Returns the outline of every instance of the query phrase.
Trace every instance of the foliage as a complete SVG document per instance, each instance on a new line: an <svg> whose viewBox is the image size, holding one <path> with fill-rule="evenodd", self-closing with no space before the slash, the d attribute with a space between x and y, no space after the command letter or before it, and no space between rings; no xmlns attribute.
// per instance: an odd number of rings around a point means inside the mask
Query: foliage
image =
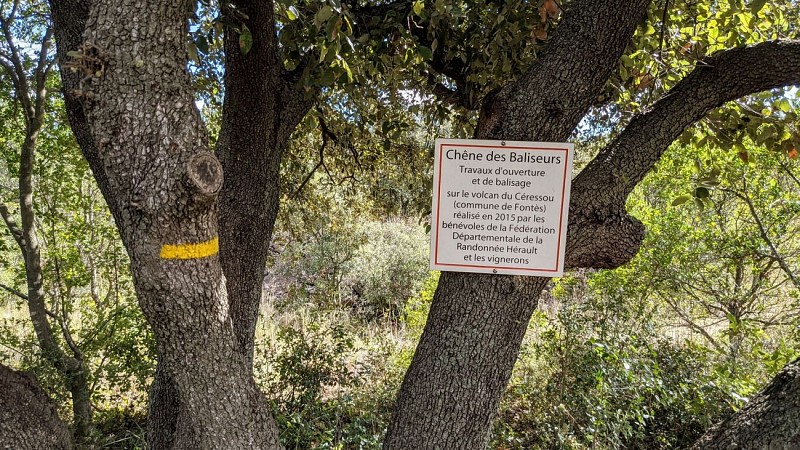
<svg viewBox="0 0 800 450"><path fill-rule="evenodd" d="M355 346L352 329L345 329L342 324L322 324L316 322L299 329L288 327L278 330L276 340L271 343L270 354L263 363L270 367L268 378L263 382L272 400L276 419L281 430L281 440L287 449L325 448L380 448L380 441L388 420L388 403L392 392L388 389L382 389L373 371L384 372L377 359L365 360ZM325 318L317 318L320 322L325 323Z"/></svg>
<svg viewBox="0 0 800 450"><path fill-rule="evenodd" d="M52 113L46 116L47 123L40 136L35 168L35 205L41 241L47 305L67 330L85 359L90 376L91 400L99 423L109 420L127 422L127 417L141 416L145 410L146 392L154 366L154 344L147 325L137 305L128 268L128 258L121 244L112 219L85 162L78 151L63 115L63 105L60 100L52 100ZM24 303L11 295L2 295L0 301L4 309L0 326L0 355L15 366L36 373L43 386L60 405L62 414L68 414L69 392L64 388L62 376L42 358ZM15 175L18 154L15 115L9 114L0 132L7 143L0 152L0 182L4 187L0 200L11 203L18 192L10 177ZM17 249L6 230L1 228L0 239L7 244L0 251L0 282L25 292L24 268ZM59 333L62 347L68 348L63 333Z"/></svg>
<svg viewBox="0 0 800 450"><path fill-rule="evenodd" d="M627 265L613 271L573 274L555 282L532 324L495 428L494 445L500 448L680 448L690 445L705 428L737 410L774 373L797 356L798 287L791 279L798 262L797 238L796 161L780 153L745 142L750 159L746 164L736 155L714 148L673 147L656 170L638 188L627 207L647 224L648 234L638 256ZM706 189L700 201L689 203L673 202L682 192Z"/></svg>
<svg viewBox="0 0 800 450"><path fill-rule="evenodd" d="M707 350L690 342L682 343L664 337L655 325L656 306L609 295L604 286L593 286L580 279L563 279L557 286L564 282L578 285L578 292L565 292L554 316L538 313L505 398L495 430L494 445L500 448L557 448L580 449L649 448L681 448L692 443L706 428L731 412L730 405L740 404L742 393L730 380L721 379Z"/></svg>
<svg viewBox="0 0 800 450"><path fill-rule="evenodd" d="M409 361L402 356L412 351L414 340L401 329L391 329L379 325L349 320L336 310L319 310L313 305L282 305L277 301L267 311L272 325L265 324L259 336L256 352L256 377L273 401L273 409L281 431L281 440L288 449L325 448L348 448L379 449L388 423L391 401Z"/></svg>
<svg viewBox="0 0 800 450"><path fill-rule="evenodd" d="M436 136L465 137L471 134L480 102L527 70L571 3L546 0L378 2L375 6L328 1L276 2L281 63L318 102L296 133L282 167L283 205L271 268L271 325L263 326L255 373L271 398L287 448L378 448L389 417L389 406L426 319L439 276L427 273L426 238L415 218L426 216L430 194L432 138ZM639 258L617 271L567 277L555 283L550 301L535 318L495 430L494 445L503 448L678 448L691 442L706 427L742 403L764 380L797 354L798 286L789 283L798 258L795 161L799 142L796 94L780 91L756 95L720 108L681 137L685 147L677 147L628 204L651 230ZM154 367L154 345L135 302L126 257L106 208L66 128L62 102L55 102L42 137L36 176L48 299L90 363L100 445L141 446L146 385ZM648 108L708 54L765 39L797 38L797 1L655 1L580 133L595 148L614 135L617 125ZM190 30L190 67L212 138L218 134L222 102L222 31L235 32L243 54L255 43L240 10L201 0ZM38 357L29 322L7 295L0 330L0 355L36 372L62 405L68 398L56 373ZM12 199L22 123L16 103L0 96L1 200ZM10 235L0 233L0 282L20 290L24 280ZM28 10L17 32L41 39L41 13Z"/></svg>
<svg viewBox="0 0 800 450"><path fill-rule="evenodd" d="M290 286L288 295L280 301L299 303L310 301L322 308L338 308L366 321L385 320L392 324L397 324L403 313L404 301L418 293L427 274L428 245L422 226L399 219L379 222L354 220L355 208L337 204L337 199L321 196L330 209L316 212L306 210L298 211L304 218L306 228L316 221L317 225L303 236L286 235L277 241L283 248L277 260L275 275Z"/></svg>
<svg viewBox="0 0 800 450"><path fill-rule="evenodd" d="M793 273L798 263L797 230L799 209L791 194L799 186L793 178L796 163L784 155L751 144L746 148L752 159L746 164L734 154L708 149L699 152L675 147L671 158L641 186L644 203L634 199L633 203L652 232L641 257L632 262L631 272L646 279L651 285L651 294L663 300L677 322L702 338L719 353L729 358L732 370L748 371L747 367L735 369L744 362L737 356L770 353L780 346L787 331L798 323L797 311L800 288ZM678 196L669 208L666 201L687 188L687 183L695 196L694 207L681 204L686 195Z"/></svg>

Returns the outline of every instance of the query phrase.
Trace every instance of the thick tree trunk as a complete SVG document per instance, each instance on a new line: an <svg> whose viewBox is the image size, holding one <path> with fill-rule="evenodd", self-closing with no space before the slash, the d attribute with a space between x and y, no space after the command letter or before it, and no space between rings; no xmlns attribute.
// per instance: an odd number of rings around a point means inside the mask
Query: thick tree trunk
<svg viewBox="0 0 800 450"><path fill-rule="evenodd" d="M489 275L471 276L466 274L445 272L440 279L423 335L400 390L384 448L411 449L477 449L484 448L492 421L509 378L531 315L535 309L539 295L550 279Z"/></svg>
<svg viewBox="0 0 800 450"><path fill-rule="evenodd" d="M717 425L705 433L693 446L691 450L727 450L731 449L744 450L794 450L800 448L800 360L795 360L778 373L772 381L759 393L750 399L746 406L730 418Z"/></svg>
<svg viewBox="0 0 800 450"><path fill-rule="evenodd" d="M33 376L15 371L0 364L0 448L6 449L45 450L66 450L72 448L69 430L59 418L54 404L38 384Z"/></svg>
<svg viewBox="0 0 800 450"><path fill-rule="evenodd" d="M219 197L220 260L226 280L230 317L247 367L252 370L255 332L261 300L266 261L274 224L278 213L280 193L279 178L280 162L292 132L311 106L313 99L297 87L297 82L285 74L277 57L272 2L237 0L230 4L248 17L244 21L253 36L253 45L245 55L239 50L239 34L229 25L225 34L225 95L221 130L215 151L226 175ZM148 442L152 448L169 448L180 409L177 398L170 398L176 391L174 386L162 385L169 379L160 361L151 396L151 413L148 429Z"/></svg>
<svg viewBox="0 0 800 450"><path fill-rule="evenodd" d="M75 131L88 133L82 146L114 216L131 260L132 274L140 305L153 329L162 368L174 384L180 411L172 442L173 448L214 448L241 449L278 447L278 434L267 403L252 378L247 359L242 353L229 316L226 286L218 255L216 196L222 184L222 166L208 150L208 139L194 102L186 61L186 39L191 1L142 0L126 2L96 1L86 10L89 18L77 18L54 0L54 10L62 13L55 27L65 26L63 37L71 38L73 20L85 20L86 28L79 48L60 49L61 56L69 50L78 51L67 61L61 60L62 70L73 67L85 76L67 94L80 102L82 113L74 111L71 117Z"/></svg>

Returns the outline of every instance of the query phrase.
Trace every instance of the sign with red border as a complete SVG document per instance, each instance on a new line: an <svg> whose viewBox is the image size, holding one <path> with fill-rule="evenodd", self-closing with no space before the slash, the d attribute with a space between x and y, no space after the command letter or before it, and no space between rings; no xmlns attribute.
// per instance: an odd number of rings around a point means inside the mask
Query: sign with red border
<svg viewBox="0 0 800 450"><path fill-rule="evenodd" d="M435 270L556 277L563 274L574 145L567 143L436 139L431 226L431 268Z"/></svg>

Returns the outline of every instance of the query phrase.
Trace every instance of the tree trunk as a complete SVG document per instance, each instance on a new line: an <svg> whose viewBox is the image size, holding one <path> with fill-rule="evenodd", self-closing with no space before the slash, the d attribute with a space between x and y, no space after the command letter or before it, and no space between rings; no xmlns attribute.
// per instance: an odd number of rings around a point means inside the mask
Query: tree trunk
<svg viewBox="0 0 800 450"><path fill-rule="evenodd" d="M143 0L126 2L96 1L86 10L88 18L77 17L54 0L54 14L61 12L55 27L65 26L64 35L69 39L76 21L85 20L86 27L80 47L60 49L60 56L71 50L78 52L68 60L61 60L62 72L73 68L84 75L67 93L80 103L83 114L72 112L71 123L76 132L89 132L82 146L116 220L124 244L131 260L131 269L139 303L154 332L163 372L173 381L181 414L175 424L172 448L213 448L242 449L279 447L278 434L267 403L252 378L247 358L242 354L229 314L227 292L218 253L216 197L222 185L222 167L208 149L208 138L195 105L186 66L188 18L193 6L190 1Z"/></svg>
<svg viewBox="0 0 800 450"><path fill-rule="evenodd" d="M441 276L422 337L400 390L384 447L391 449L484 449L492 421L509 378L531 315L535 309L539 295L549 280L545 278L486 275L477 276L459 273L444 272Z"/></svg>
<svg viewBox="0 0 800 450"><path fill-rule="evenodd" d="M73 356L69 356L60 346L51 326L45 301L41 260L41 251L38 237L33 204L33 181L32 176L36 137L41 126L40 120L35 120L32 126L36 127L34 134L30 132L22 146L19 181L22 243L21 247L24 258L27 288L27 306L37 340L43 356L62 375L65 384L71 395L75 438L78 443L82 442L90 435L92 426L92 412L90 402L90 387L82 353L71 341L68 330L64 329L65 337L72 347Z"/></svg>
<svg viewBox="0 0 800 450"><path fill-rule="evenodd" d="M510 376L531 316L537 305L537 299L550 279L533 277L470 274L445 272L440 279L423 334L399 392L384 445L384 449L477 449L485 447L489 437L492 421ZM490 139L560 141L565 139L587 111L624 49L649 1L642 0L612 7L606 2L580 6L568 12L547 50L531 71L516 83L505 88L483 109L478 125L477 138ZM595 48L593 42L605 42L601 49ZM584 38L576 42L576 35Z"/></svg>
<svg viewBox="0 0 800 450"><path fill-rule="evenodd" d="M278 55L274 25L274 7L272 2L257 0L237 0L230 3L246 15L245 23L253 35L253 47L244 55L239 48L239 35L229 25L225 34L225 95L221 128L215 151L227 175L220 194L220 256L228 285L228 294L234 327L245 358L252 364L255 329L261 300L267 255L274 225L278 212L280 195L279 174L281 159L287 147L291 134L313 104L314 96L306 93L299 87L296 79L283 71Z"/></svg>
<svg viewBox="0 0 800 450"><path fill-rule="evenodd" d="M72 448L69 430L59 418L54 404L38 384L33 376L15 371L0 364L0 447L6 449L19 449L66 450Z"/></svg>
<svg viewBox="0 0 800 450"><path fill-rule="evenodd" d="M245 55L239 50L239 34L228 24L225 31L225 93L222 122L216 152L226 175L219 196L219 230L220 260L226 280L230 317L247 369L252 370L255 332L261 301L266 264L273 228L278 212L280 193L279 176L280 162L292 132L311 106L314 100L298 88L297 83L283 72L274 40L274 13L272 2L238 0L230 3L247 16L244 22L253 35L253 45ZM175 395L175 387L162 385L169 380L160 360L150 397L151 414L148 426L148 442L151 447L169 449L180 409L177 398L163 398Z"/></svg>
<svg viewBox="0 0 800 450"><path fill-rule="evenodd" d="M177 388L166 369L165 363L159 358L149 396L148 403L147 434L146 439L148 448L157 449L172 449L180 410L179 395Z"/></svg>
<svg viewBox="0 0 800 450"><path fill-rule="evenodd" d="M760 392L751 398L745 407L730 418L722 422L706 432L693 446L691 450L727 450L731 449L744 450L794 450L800 448L800 360L795 360L778 373L770 383Z"/></svg>

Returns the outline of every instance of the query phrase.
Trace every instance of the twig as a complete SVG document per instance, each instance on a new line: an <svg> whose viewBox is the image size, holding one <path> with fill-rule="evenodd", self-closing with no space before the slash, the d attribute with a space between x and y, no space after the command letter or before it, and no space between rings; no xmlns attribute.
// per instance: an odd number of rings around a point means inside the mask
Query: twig
<svg viewBox="0 0 800 450"><path fill-rule="evenodd" d="M3 284L0 284L0 288L7 291L12 294L26 301L28 300L28 296L21 292L13 288Z"/></svg>

